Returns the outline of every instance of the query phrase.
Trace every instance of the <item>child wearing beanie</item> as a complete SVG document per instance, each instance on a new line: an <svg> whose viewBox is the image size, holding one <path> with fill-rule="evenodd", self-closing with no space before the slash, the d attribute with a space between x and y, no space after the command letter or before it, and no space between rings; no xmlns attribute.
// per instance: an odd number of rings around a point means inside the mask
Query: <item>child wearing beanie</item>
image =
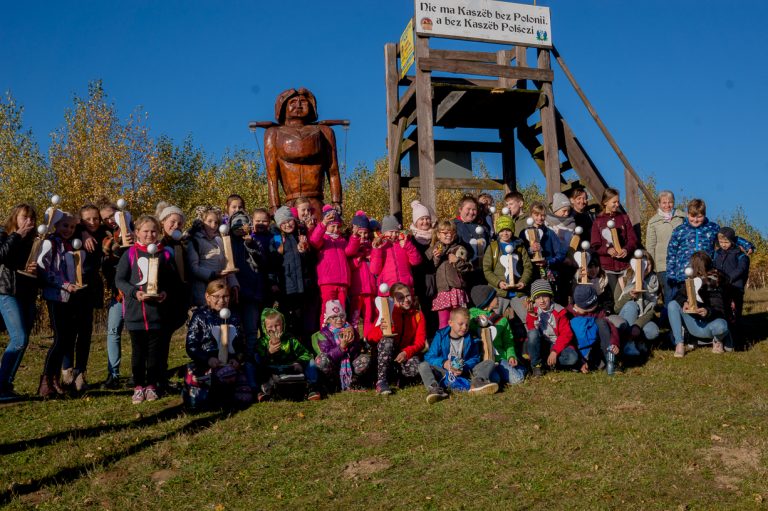
<svg viewBox="0 0 768 511"><path fill-rule="evenodd" d="M608 318L606 312L599 307L598 296L593 286L586 284L580 284L574 289L573 303L567 308L571 315L570 323L582 360L581 371L585 373L592 369L597 369L604 361L607 374L611 376L615 373L616 359L619 353L619 334L617 329Z"/></svg>
<svg viewBox="0 0 768 511"><path fill-rule="evenodd" d="M342 391L355 390L359 388L361 379L365 376L371 364L371 358L369 354L362 352L363 344L360 340L356 331L346 320L346 315L340 300L329 300L324 307L323 326L319 332L313 336L313 344L318 354L315 360L317 368L325 377L332 387L340 385Z"/></svg>
<svg viewBox="0 0 768 511"><path fill-rule="evenodd" d="M527 316L528 337L525 343L524 352L528 354L532 370L532 377L542 376L543 365L542 361L546 358L546 363L550 368L575 366L579 361L580 357L573 344L574 338L569 322L566 309L553 301L554 294L550 283L542 278L533 282L531 286L531 295L533 302Z"/></svg>
<svg viewBox="0 0 768 511"><path fill-rule="evenodd" d="M352 237L358 237L360 241L357 252L348 257L350 274L349 303L350 322L355 329L358 329L361 318L364 326L364 333L370 327L374 313L374 299L377 294L376 289L376 279L370 269L370 259L372 250L370 230L370 222L364 211L357 211L352 220Z"/></svg>
<svg viewBox="0 0 768 511"><path fill-rule="evenodd" d="M434 228L437 223L437 217L432 210L415 199L411 204L413 220L410 229L413 243L421 257L421 262L412 268L414 279L414 292L419 304L424 311L431 311L433 298L436 294L435 267L427 256L427 251L431 245L434 234ZM427 313L427 332L431 337L437 329L438 324L436 315Z"/></svg>
<svg viewBox="0 0 768 511"><path fill-rule="evenodd" d="M414 245L409 234L400 231L400 225L396 217L390 215L383 218L381 231L383 233L372 242L373 249L371 255L371 272L378 276L377 285L385 283L390 287L397 282L405 283L412 291L414 286L412 267L418 265L421 261L421 255Z"/></svg>
<svg viewBox="0 0 768 511"><path fill-rule="evenodd" d="M734 312L733 319L737 331L742 315L745 287L749 273L750 265L750 258L743 252L738 243L738 239L733 229L729 227L724 227L719 230L717 238L718 247L715 251L715 255L713 261L715 269L726 275L730 281L730 295L731 307Z"/></svg>

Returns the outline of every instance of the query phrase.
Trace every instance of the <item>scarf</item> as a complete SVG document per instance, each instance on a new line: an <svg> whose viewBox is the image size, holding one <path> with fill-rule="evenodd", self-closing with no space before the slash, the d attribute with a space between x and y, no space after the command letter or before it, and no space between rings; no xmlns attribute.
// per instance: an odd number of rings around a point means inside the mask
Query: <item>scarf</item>
<svg viewBox="0 0 768 511"><path fill-rule="evenodd" d="M673 210L669 212L665 212L659 208L658 210L657 208L657 212L662 219L666 222L670 222L672 218L674 215L674 210Z"/></svg>
<svg viewBox="0 0 768 511"><path fill-rule="evenodd" d="M420 244L424 246L428 246L432 241L433 229L424 230L416 228L412 223L410 229L414 239Z"/></svg>

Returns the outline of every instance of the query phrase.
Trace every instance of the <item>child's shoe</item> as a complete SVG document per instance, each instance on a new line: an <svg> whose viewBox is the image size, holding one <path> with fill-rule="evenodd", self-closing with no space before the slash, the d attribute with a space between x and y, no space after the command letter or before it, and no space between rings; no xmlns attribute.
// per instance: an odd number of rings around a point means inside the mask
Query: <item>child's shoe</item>
<svg viewBox="0 0 768 511"><path fill-rule="evenodd" d="M42 375L40 379L40 383L38 389L38 395L44 399L55 397L56 393L52 385L50 377L46 375Z"/></svg>
<svg viewBox="0 0 768 511"><path fill-rule="evenodd" d="M674 357L677 358L682 358L685 356L686 350L685 344L682 341L675 346L675 350Z"/></svg>
<svg viewBox="0 0 768 511"><path fill-rule="evenodd" d="M87 384L85 371L78 373L74 380L74 384L75 388L78 393L83 392L88 389L88 384Z"/></svg>
<svg viewBox="0 0 768 511"><path fill-rule="evenodd" d="M379 381L376 385L376 392L380 395L387 396L392 394L392 390L391 389L386 381Z"/></svg>
<svg viewBox="0 0 768 511"><path fill-rule="evenodd" d="M476 395L488 395L495 394L498 390L498 384L487 380L474 378L472 381L469 393Z"/></svg>
<svg viewBox="0 0 768 511"><path fill-rule="evenodd" d="M537 366L532 367L531 376L533 378L539 378L543 376L543 372L541 366Z"/></svg>
<svg viewBox="0 0 768 511"><path fill-rule="evenodd" d="M725 353L724 352L724 347L722 341L714 340L712 346L712 353L719 354Z"/></svg>
<svg viewBox="0 0 768 511"><path fill-rule="evenodd" d="M145 396L144 389L140 386L138 386L134 388L134 392L132 398L132 404L139 404L145 401Z"/></svg>
<svg viewBox="0 0 768 511"><path fill-rule="evenodd" d="M624 347L624 355L631 357L640 356L640 352L636 346L635 342L633 341L628 341Z"/></svg>
<svg viewBox="0 0 768 511"><path fill-rule="evenodd" d="M307 398L308 401L318 401L322 399L322 397L320 393L316 391L310 391Z"/></svg>
<svg viewBox="0 0 768 511"><path fill-rule="evenodd" d="M156 401L159 397L155 386L149 386L144 389L144 397L146 401Z"/></svg>
<svg viewBox="0 0 768 511"><path fill-rule="evenodd" d="M73 368L69 368L61 371L61 377L60 382L62 387L70 387L74 382L75 377Z"/></svg>
<svg viewBox="0 0 768 511"><path fill-rule="evenodd" d="M438 402L449 398L448 394L436 383L429 388L428 393L426 400L428 404L433 404Z"/></svg>
<svg viewBox="0 0 768 511"><path fill-rule="evenodd" d="M615 374L616 364L616 356L610 349L606 351L606 372L608 376L612 376Z"/></svg>

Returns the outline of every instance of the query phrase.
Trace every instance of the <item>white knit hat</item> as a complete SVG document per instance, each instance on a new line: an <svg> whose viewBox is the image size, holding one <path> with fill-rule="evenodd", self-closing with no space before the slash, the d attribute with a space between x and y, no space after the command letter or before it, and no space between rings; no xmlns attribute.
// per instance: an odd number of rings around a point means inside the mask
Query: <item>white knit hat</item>
<svg viewBox="0 0 768 511"><path fill-rule="evenodd" d="M345 312L343 307L339 300L330 300L326 302L325 306L324 323L328 323L329 319L333 317L342 315L345 316Z"/></svg>
<svg viewBox="0 0 768 511"><path fill-rule="evenodd" d="M557 212L557 211L566 207L570 208L571 206L570 200L563 194L559 192L553 193L552 208L552 213Z"/></svg>

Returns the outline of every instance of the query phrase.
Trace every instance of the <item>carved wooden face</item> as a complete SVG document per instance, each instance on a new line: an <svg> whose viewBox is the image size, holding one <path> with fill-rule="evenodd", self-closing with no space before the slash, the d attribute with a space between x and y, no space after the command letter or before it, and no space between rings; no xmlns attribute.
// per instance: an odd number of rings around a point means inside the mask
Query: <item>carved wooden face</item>
<svg viewBox="0 0 768 511"><path fill-rule="evenodd" d="M304 118L308 117L311 111L311 106L306 96L300 94L289 99L286 106L286 118Z"/></svg>

